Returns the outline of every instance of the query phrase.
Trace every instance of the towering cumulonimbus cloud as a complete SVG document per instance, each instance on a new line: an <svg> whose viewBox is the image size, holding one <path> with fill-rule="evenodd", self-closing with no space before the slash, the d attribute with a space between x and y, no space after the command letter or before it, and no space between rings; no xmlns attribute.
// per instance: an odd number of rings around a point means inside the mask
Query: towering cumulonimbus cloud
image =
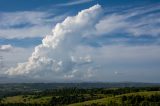
<svg viewBox="0 0 160 106"><path fill-rule="evenodd" d="M58 23L53 30L53 34L52 35L48 35L42 40L42 44L39 45L35 47L35 50L30 57L27 62L23 63L19 63L17 67L10 68L10 69L6 71L6 74L11 75L24 75L38 77L46 77L52 79L56 78L55 79L79 77L79 76L84 77L91 77L92 75L92 71L91 73L92 67L88 64L92 64L92 57L88 54L81 53L77 53L76 50L82 46L82 45L81 41L92 32L94 32L95 28L95 26L98 22L99 18L101 17L102 11L101 6L97 4L92 7L88 9L86 9L78 13L76 16L68 17L61 23Z"/></svg>

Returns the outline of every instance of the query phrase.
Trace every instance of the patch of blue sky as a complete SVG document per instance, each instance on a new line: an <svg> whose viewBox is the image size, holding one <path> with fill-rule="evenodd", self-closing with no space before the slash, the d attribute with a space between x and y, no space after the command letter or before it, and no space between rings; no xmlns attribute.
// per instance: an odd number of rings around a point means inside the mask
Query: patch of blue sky
<svg viewBox="0 0 160 106"><path fill-rule="evenodd" d="M42 38L38 37L34 38L32 38L18 39L14 38L16 39L2 39L1 37L0 41L0 45L11 44L13 46L26 48L29 47L34 47L40 44L41 44L42 40Z"/></svg>
<svg viewBox="0 0 160 106"><path fill-rule="evenodd" d="M73 0L66 0L68 1L64 0L28 0L30 1L26 0L1 0L0 7L0 11L17 11L34 10L40 8L45 7L46 9L56 7L54 8L59 8L55 5L63 4L61 3L65 4L63 3L73 2ZM75 7L77 8L73 8L76 10L77 9L85 8L84 7L93 5L97 3L101 4L101 5L106 7L121 6L130 5L143 4L147 3L145 4L157 3L160 1L158 0L92 0L91 2L87 2L82 5L71 5L63 7L64 8Z"/></svg>
<svg viewBox="0 0 160 106"><path fill-rule="evenodd" d="M30 1L26 0L1 0L0 3L1 1L0 6L0 11L4 11L2 12L7 11L5 12L10 11L14 11L12 12L17 11L27 11L34 10L43 6L44 8L44 6L46 7L50 5L56 4L62 2L58 0L28 0Z"/></svg>
<svg viewBox="0 0 160 106"><path fill-rule="evenodd" d="M46 10L50 10L50 12L55 12L56 14L62 14L68 12L69 12L74 15L76 12L85 8L87 8L95 4L99 3L103 7L109 10L111 12L106 13L107 14L118 13L122 13L125 9L127 13L128 11L136 8L136 6L141 5L145 6L146 5L152 5L150 4L157 5L158 2L159 4L159 0L113 0L93 0L90 2L85 3L82 5L59 6L56 6L63 3L73 2L72 0L68 0L67 2L64 0L58 1L60 0L38 0L40 1L34 0L29 0L31 1L23 0L16 0L12 1L8 0L1 0L0 7L0 12L5 12L27 11L31 11L41 9ZM101 46L101 44L115 44L119 43L136 44L153 44L158 41L157 37L147 36L132 37L127 34L121 33L123 34L116 34L118 35L111 34L101 37L86 42L96 47ZM12 44L12 45L25 47L34 46L40 44L42 39L43 38L35 38L15 39L0 39L0 44ZM128 20L134 21L134 19L137 20L137 18L140 18L153 13L156 14L158 14L160 10L158 9L156 10L129 18ZM33 25L29 23L19 23L21 24L17 24L7 27L13 28L17 28L30 27ZM45 18L49 19L52 19L55 15L55 14L51 14ZM158 22L155 26L159 26ZM55 9L58 11L53 11ZM111 11L110 10L114 9Z"/></svg>
<svg viewBox="0 0 160 106"><path fill-rule="evenodd" d="M0 26L0 29L12 28L17 29L21 28L25 28L34 26L34 24L28 23L17 23L19 24L15 24L4 26Z"/></svg>
<svg viewBox="0 0 160 106"><path fill-rule="evenodd" d="M92 40L90 37L90 40L84 39L80 42L83 42L84 45L89 45L95 47L101 47L105 45L129 45L127 46L131 45L129 46L134 45L132 46L139 45L160 45L160 37L146 36L142 36L136 37L132 36L128 36L125 34L118 34L116 35L108 36L104 36L96 38L92 38Z"/></svg>

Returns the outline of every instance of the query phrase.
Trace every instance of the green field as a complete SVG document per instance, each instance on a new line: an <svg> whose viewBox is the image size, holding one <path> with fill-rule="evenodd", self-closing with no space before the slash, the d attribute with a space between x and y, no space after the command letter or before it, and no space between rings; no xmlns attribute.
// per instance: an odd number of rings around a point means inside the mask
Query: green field
<svg viewBox="0 0 160 106"><path fill-rule="evenodd" d="M25 95L19 95L21 96L17 96L7 97L2 99L1 103L7 104L8 103L28 103L35 104L33 103L42 104L40 103L44 104L48 104L52 97L51 96L47 96L39 97L32 95L27 95L23 96Z"/></svg>
<svg viewBox="0 0 160 106"><path fill-rule="evenodd" d="M153 95L160 95L160 91L148 91L147 92L143 92L129 93L120 95L112 96L114 95L110 96L107 97L106 95L102 95L101 93L101 97L103 96L105 97L101 99L91 100L83 102L70 104L67 106L90 106L94 105L99 106L103 105L102 106L107 104L112 103L122 104L122 97L124 96L128 97L129 96L135 96L139 95L140 96L149 97ZM11 103L15 104L13 103L22 103L26 104L28 103L33 104L37 103L35 104L48 104L50 101L52 97L53 96L42 96L42 97L31 95L18 95L20 96L15 96L3 98L1 101L1 103L6 104ZM87 96L86 94L85 96Z"/></svg>
<svg viewBox="0 0 160 106"><path fill-rule="evenodd" d="M117 96L113 96L105 98L94 100L87 101L79 103L71 104L67 106L82 106L89 105L89 106L93 104L102 105L109 104L110 102L114 102L118 104L122 104L121 103L122 96L126 95L124 96L130 96L134 95L135 96L140 95L141 96L148 97L152 95L158 95L156 94L160 95L160 91L151 91L149 92L141 92L131 93L119 95Z"/></svg>
<svg viewBox="0 0 160 106"><path fill-rule="evenodd" d="M14 90L12 86L5 89L5 87L1 88L0 95L0 106L160 106L160 88L159 86L155 87L134 87L114 88L116 87L110 88L78 88L74 87L68 88L45 89L35 89L33 86L32 88L26 87L20 87L20 89L18 85L18 90ZM17 89L15 86L13 87Z"/></svg>

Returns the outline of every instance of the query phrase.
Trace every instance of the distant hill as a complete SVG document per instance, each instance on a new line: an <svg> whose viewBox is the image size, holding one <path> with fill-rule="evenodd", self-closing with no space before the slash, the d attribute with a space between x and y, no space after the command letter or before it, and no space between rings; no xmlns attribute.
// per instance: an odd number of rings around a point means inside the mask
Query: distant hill
<svg viewBox="0 0 160 106"><path fill-rule="evenodd" d="M93 83L87 82L83 82L79 83L1 83L0 85L0 89L4 87L4 86L9 89L15 88L19 89L24 88L32 89L43 90L48 89L63 88L69 88L73 87L82 88L116 88L131 87L147 87L160 86L160 83L147 83L131 82L111 82L113 83L109 82L111 83L107 82L106 83L104 82L91 82ZM9 79L12 80L14 79Z"/></svg>

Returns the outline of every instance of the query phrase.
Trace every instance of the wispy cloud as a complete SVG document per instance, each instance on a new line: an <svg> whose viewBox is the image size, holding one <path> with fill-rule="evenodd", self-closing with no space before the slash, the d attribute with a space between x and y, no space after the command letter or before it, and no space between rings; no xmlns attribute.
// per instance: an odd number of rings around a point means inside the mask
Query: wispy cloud
<svg viewBox="0 0 160 106"><path fill-rule="evenodd" d="M1 16L0 21L0 38L5 38L9 39L16 38L20 39L23 38L42 37L49 33L50 33L50 31L54 25L56 23L62 20L66 17L66 14L58 15L54 14L53 12L43 11L25 11L21 12L10 12L0 13Z"/></svg>
<svg viewBox="0 0 160 106"><path fill-rule="evenodd" d="M159 36L160 34L160 23L159 16L160 18L160 13L156 12L160 10L157 6L155 6L149 10L147 6L146 7L133 9L134 10L125 10L125 12L120 12L108 14L101 20L99 22L96 26L97 32L101 34L111 35L116 34L123 34L131 36L146 36L144 35L151 36Z"/></svg>
<svg viewBox="0 0 160 106"><path fill-rule="evenodd" d="M92 1L94 0L73 0L70 2L59 4L55 5L57 6L69 6L82 4L87 3Z"/></svg>

